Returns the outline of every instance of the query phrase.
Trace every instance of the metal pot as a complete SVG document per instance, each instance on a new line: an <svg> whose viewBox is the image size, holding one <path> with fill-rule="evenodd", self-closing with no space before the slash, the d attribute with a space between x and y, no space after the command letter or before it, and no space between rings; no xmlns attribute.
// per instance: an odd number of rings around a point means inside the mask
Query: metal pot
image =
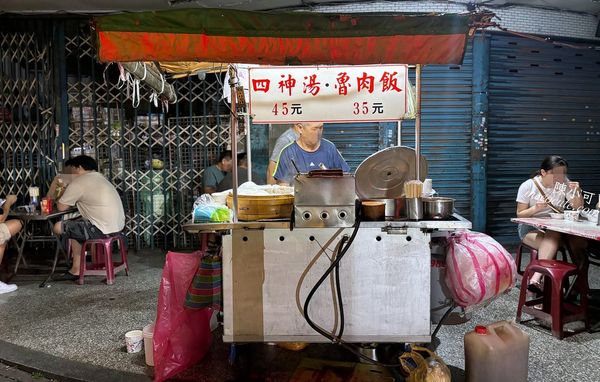
<svg viewBox="0 0 600 382"><path fill-rule="evenodd" d="M381 201L385 203L385 214L386 218L399 219L406 218L406 198L399 198L395 199L389 198L391 199L375 199Z"/></svg>
<svg viewBox="0 0 600 382"><path fill-rule="evenodd" d="M454 208L454 199L445 197L433 197L429 198L422 198L423 206L423 212L424 219L429 220L441 220L450 218L452 216Z"/></svg>

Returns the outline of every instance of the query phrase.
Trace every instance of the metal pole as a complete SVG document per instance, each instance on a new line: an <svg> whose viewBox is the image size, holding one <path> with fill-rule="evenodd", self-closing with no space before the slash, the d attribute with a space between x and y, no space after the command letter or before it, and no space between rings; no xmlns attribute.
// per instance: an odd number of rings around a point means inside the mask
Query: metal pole
<svg viewBox="0 0 600 382"><path fill-rule="evenodd" d="M420 181L420 158L421 144L420 140L421 132L421 64L416 64L416 108L415 131L415 143L416 165L416 179Z"/></svg>
<svg viewBox="0 0 600 382"><path fill-rule="evenodd" d="M252 175L251 142L251 120L249 116L249 115L248 111L245 115L246 137L246 144L247 166L247 173L248 171L247 177L248 181L252 181Z"/></svg>
<svg viewBox="0 0 600 382"><path fill-rule="evenodd" d="M231 106L230 129L231 148L232 156L232 177L233 207L232 222L237 222L238 200L238 185L237 162L237 114L236 109L237 99L236 86L237 76L236 71L233 65L229 65L229 83L231 90Z"/></svg>

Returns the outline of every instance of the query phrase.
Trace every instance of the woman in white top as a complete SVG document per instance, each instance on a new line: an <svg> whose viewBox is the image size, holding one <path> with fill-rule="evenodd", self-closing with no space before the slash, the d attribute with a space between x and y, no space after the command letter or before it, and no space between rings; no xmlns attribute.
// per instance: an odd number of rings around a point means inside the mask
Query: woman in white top
<svg viewBox="0 0 600 382"><path fill-rule="evenodd" d="M575 210L583 207L583 198L579 183L571 181L566 177L568 165L566 160L559 156L549 156L544 159L536 176L522 183L517 193L517 217L521 218L532 217L547 217L552 212L571 208ZM529 225L519 224L518 229L519 236L524 243L538 250L538 259L553 259L561 243L566 241L573 257L576 262L584 250L587 243L585 239L548 230L543 231ZM542 293L541 273L536 273L530 280L529 289L537 293Z"/></svg>

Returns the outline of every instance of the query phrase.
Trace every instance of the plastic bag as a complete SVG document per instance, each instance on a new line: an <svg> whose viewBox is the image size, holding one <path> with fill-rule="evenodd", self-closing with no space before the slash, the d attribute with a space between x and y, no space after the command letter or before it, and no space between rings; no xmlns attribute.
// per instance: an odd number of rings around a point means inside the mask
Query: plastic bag
<svg viewBox="0 0 600 382"><path fill-rule="evenodd" d="M192 215L192 222L195 223L220 222L229 222L231 219L231 210L223 205L216 203L210 194L203 194L195 200Z"/></svg>
<svg viewBox="0 0 600 382"><path fill-rule="evenodd" d="M514 286L516 273L516 264L510 253L491 237L483 233L466 231L453 234L448 238L449 242L446 253L446 263L447 267L445 281L456 303L460 306L465 307L480 304L495 297Z"/></svg>
<svg viewBox="0 0 600 382"><path fill-rule="evenodd" d="M197 363L208 352L212 340L210 328L210 319L213 311L209 309L196 310L186 309L184 305L187 290L195 274L201 259L202 252L186 253L167 252L159 293L157 311L157 317L153 340L155 370L154 381L159 382L174 376L180 372Z"/></svg>
<svg viewBox="0 0 600 382"><path fill-rule="evenodd" d="M419 346L413 345L410 352L403 353L400 357L400 362L404 371L408 373L407 382L451 382L451 373L449 369L442 359L433 352L426 348Z"/></svg>

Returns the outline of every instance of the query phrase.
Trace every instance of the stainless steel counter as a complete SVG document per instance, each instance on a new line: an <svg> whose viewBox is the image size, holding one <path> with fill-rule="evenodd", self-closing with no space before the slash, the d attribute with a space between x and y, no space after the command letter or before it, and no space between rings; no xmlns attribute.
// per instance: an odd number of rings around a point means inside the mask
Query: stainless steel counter
<svg viewBox="0 0 600 382"><path fill-rule="evenodd" d="M472 223L460 215L455 213L450 220L426 220L416 221L400 220L378 221L367 221L361 222L361 228L367 228L397 229L408 228L418 228L426 230L445 230L468 229L472 229ZM222 223L188 223L183 226L184 230L191 233L214 232L235 229L289 229L290 221L252 221L250 222ZM303 228L294 228L297 229L305 229Z"/></svg>

